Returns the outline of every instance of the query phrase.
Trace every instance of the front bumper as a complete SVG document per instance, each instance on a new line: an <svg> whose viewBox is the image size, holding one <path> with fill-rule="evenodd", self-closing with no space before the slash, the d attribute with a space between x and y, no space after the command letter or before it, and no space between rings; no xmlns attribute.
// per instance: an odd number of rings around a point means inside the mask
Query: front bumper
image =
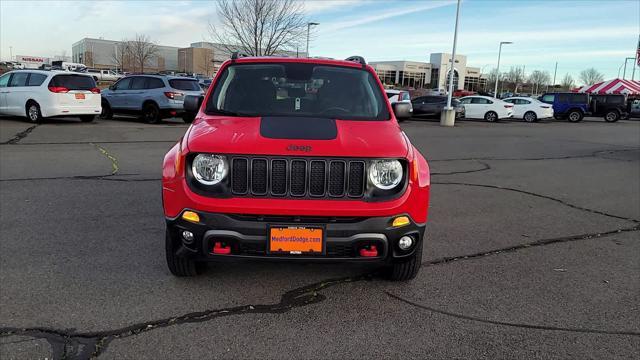
<svg viewBox="0 0 640 360"><path fill-rule="evenodd" d="M185 256L190 256L200 260L251 259L285 260L315 262L329 261L366 262L389 262L411 256L421 244L425 230L425 224L417 224L413 220L407 225L400 227L391 227L392 221L398 216L386 217L310 217L288 216L249 215L196 212L200 215L200 222L193 223L180 218L166 219L168 228L173 238L182 243L178 253ZM324 255L277 255L268 253L268 235L269 227L278 225L317 226L324 228ZM414 238L414 245L407 251L401 250L396 243L405 234ZM221 242L231 247L231 254L214 254L213 250L215 242ZM375 245L378 250L377 256L369 257L361 256L359 249ZM184 230L194 233L194 241L185 242L181 235Z"/></svg>

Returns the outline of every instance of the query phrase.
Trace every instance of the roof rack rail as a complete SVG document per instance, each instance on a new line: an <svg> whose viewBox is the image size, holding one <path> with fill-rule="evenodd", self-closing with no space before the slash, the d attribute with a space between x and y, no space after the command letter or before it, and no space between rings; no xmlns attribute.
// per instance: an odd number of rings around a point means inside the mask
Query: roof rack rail
<svg viewBox="0 0 640 360"><path fill-rule="evenodd" d="M367 65L365 59L361 56L351 56L347 58L346 57L345 61L349 61L356 62L362 65L363 67Z"/></svg>
<svg viewBox="0 0 640 360"><path fill-rule="evenodd" d="M250 56L244 53L241 53L238 51L234 51L231 56L231 60L235 60L242 57L247 57Z"/></svg>

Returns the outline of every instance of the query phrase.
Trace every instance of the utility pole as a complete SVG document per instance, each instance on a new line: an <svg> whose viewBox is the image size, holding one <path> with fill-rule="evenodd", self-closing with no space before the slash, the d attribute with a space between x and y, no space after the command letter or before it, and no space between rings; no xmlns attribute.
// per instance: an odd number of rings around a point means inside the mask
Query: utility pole
<svg viewBox="0 0 640 360"><path fill-rule="evenodd" d="M460 0L457 1L456 14L454 36L452 54L452 67L451 72L449 75L449 80L447 102L447 106L441 113L440 126L455 126L455 110L451 107L453 87L453 78L456 50L458 30L459 17L460 7Z"/></svg>

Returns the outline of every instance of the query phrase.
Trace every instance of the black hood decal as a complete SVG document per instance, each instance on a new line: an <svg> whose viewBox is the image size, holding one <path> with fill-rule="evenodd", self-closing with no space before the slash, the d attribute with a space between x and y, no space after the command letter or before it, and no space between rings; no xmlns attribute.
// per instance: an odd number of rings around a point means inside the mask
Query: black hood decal
<svg viewBox="0 0 640 360"><path fill-rule="evenodd" d="M260 129L261 136L274 139L290 139L313 140L331 140L337 138L337 127L335 119L304 117L283 117L272 116L261 118Z"/></svg>

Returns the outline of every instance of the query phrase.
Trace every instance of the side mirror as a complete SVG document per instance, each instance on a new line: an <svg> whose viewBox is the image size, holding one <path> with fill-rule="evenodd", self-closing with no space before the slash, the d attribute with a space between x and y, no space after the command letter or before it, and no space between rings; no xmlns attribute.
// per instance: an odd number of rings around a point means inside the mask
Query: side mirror
<svg viewBox="0 0 640 360"><path fill-rule="evenodd" d="M115 84L111 85L107 88L110 90L114 91L115 89Z"/></svg>
<svg viewBox="0 0 640 360"><path fill-rule="evenodd" d="M401 102L397 102L392 104L392 107L395 115L397 119L409 119L412 115L412 105L409 103Z"/></svg>
<svg viewBox="0 0 640 360"><path fill-rule="evenodd" d="M186 95L184 101L183 105L185 112L189 114L195 115L197 114L204 99L204 96L200 95L199 96L195 95Z"/></svg>

